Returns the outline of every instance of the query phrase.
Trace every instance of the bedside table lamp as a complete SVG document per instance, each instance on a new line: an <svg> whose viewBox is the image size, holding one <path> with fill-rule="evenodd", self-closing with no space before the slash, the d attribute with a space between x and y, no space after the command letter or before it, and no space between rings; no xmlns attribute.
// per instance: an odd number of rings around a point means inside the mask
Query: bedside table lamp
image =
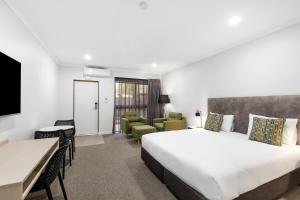
<svg viewBox="0 0 300 200"><path fill-rule="evenodd" d="M158 103L162 104L166 104L170 103L170 99L168 95L160 95L158 101ZM166 113L164 112L164 108L162 108L162 112L164 113L163 116L166 117Z"/></svg>
<svg viewBox="0 0 300 200"><path fill-rule="evenodd" d="M195 113L196 118L197 117L200 117L201 124L200 127L197 128L202 128L202 112L201 111L197 109Z"/></svg>

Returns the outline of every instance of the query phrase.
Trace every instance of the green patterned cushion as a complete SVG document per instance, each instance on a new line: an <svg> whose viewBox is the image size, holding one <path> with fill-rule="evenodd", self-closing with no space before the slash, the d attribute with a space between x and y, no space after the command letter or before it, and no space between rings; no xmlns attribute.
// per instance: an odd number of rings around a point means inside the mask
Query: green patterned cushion
<svg viewBox="0 0 300 200"><path fill-rule="evenodd" d="M207 130L210 130L215 132L219 132L223 121L223 116L222 114L210 113L207 117L205 125L205 127L203 127Z"/></svg>
<svg viewBox="0 0 300 200"><path fill-rule="evenodd" d="M266 130L267 119L254 117L253 119L253 123L251 132L249 138L250 140L263 142L264 141L264 137Z"/></svg>
<svg viewBox="0 0 300 200"><path fill-rule="evenodd" d="M283 119L266 119L255 117L253 119L253 124L251 132L249 138L251 140L261 142L268 144L279 146L281 146L282 142L282 137L284 124L285 120Z"/></svg>

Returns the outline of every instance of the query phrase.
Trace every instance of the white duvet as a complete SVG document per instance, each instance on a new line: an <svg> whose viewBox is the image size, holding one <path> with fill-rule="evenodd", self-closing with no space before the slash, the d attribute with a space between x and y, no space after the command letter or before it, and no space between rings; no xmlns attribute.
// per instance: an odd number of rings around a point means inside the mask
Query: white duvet
<svg viewBox="0 0 300 200"><path fill-rule="evenodd" d="M222 200L233 199L237 197L241 194L254 189L259 186L292 171L300 166L300 146L282 146L280 147L252 141L248 140L246 135L238 133L229 133L223 132L217 133L201 129L192 129L179 131L161 132L144 135L142 138L142 146L157 160L166 168L172 172L192 187L209 199L216 200Z"/></svg>

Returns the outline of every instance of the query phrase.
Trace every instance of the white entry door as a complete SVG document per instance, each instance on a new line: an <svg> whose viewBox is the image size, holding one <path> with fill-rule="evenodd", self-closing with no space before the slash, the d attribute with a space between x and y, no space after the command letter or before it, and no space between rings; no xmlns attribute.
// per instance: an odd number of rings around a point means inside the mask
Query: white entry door
<svg viewBox="0 0 300 200"><path fill-rule="evenodd" d="M95 81L79 81L75 80L74 83L74 118L76 126L76 135L94 135L98 134L99 130L99 101L99 83Z"/></svg>

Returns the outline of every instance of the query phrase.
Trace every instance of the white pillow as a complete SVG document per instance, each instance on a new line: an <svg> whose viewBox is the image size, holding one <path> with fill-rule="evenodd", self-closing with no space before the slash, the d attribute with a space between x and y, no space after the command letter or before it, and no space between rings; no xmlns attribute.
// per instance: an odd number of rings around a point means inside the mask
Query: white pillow
<svg viewBox="0 0 300 200"><path fill-rule="evenodd" d="M233 131L234 127L234 115L223 115L223 119L222 124L220 130L222 131L229 132ZM210 112L212 113L210 114L216 114L214 113Z"/></svg>
<svg viewBox="0 0 300 200"><path fill-rule="evenodd" d="M284 124L282 140L282 144L291 145L296 145L297 141L297 127L298 119L290 118L286 118L285 124ZM249 120L248 127L247 136L250 136L253 124L253 118L256 117L267 119L277 119L279 118L272 117L268 117L259 115L249 114Z"/></svg>
<svg viewBox="0 0 300 200"><path fill-rule="evenodd" d="M297 133L297 127L298 119L287 118L285 122L283 130L283 134L282 143L288 145L296 145L297 143L297 138L298 140Z"/></svg>
<svg viewBox="0 0 300 200"><path fill-rule="evenodd" d="M234 119L234 115L223 115L223 120L220 130L222 131L229 132L233 131L234 126L233 125Z"/></svg>

